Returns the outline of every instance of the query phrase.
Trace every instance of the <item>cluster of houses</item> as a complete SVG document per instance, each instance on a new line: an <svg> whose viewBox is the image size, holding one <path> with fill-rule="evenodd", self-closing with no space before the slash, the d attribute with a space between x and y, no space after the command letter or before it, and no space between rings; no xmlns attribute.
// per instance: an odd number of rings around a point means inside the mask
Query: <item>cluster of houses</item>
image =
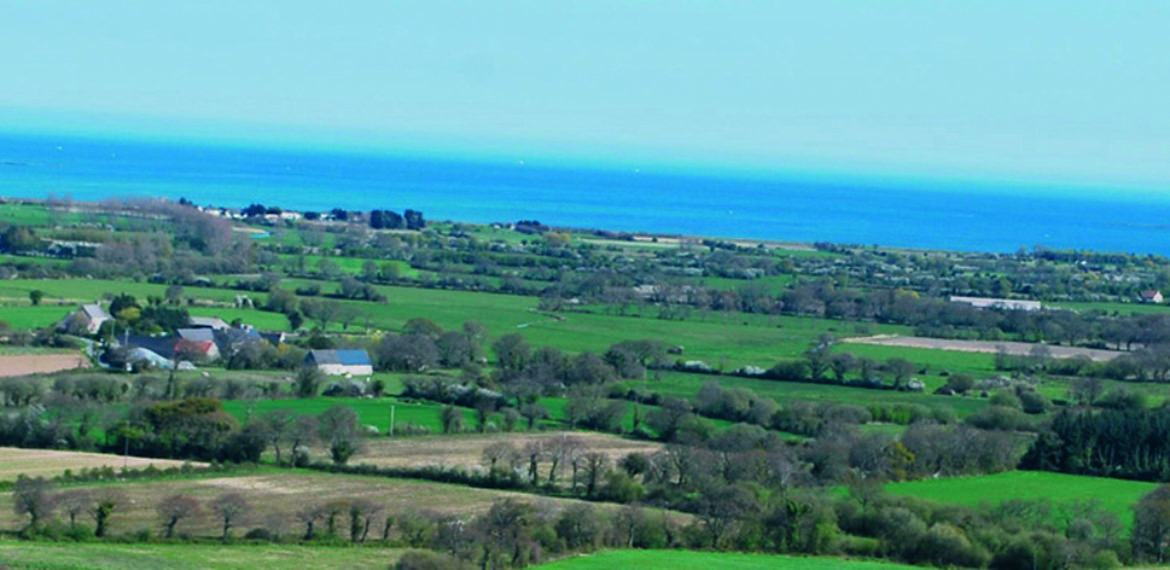
<svg viewBox="0 0 1170 570"><path fill-rule="evenodd" d="M266 342L275 346L285 342L285 332L261 332L249 325L232 326L221 318L192 316L187 327L177 329L173 334L153 336L125 332L113 340L113 345L128 349L127 360L132 362L145 361L158 368L170 368L193 369L192 361L209 362L218 360L251 342ZM372 363L366 350L310 350L303 363L316 368L329 375L367 376L373 374ZM113 320L112 316L97 303L83 305L69 315L59 324L60 328L96 334L105 322Z"/></svg>

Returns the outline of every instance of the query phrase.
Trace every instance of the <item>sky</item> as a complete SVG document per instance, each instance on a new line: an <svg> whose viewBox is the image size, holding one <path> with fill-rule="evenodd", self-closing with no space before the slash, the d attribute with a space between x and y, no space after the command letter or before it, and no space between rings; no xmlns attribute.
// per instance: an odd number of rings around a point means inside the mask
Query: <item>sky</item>
<svg viewBox="0 0 1170 570"><path fill-rule="evenodd" d="M530 1L208 1L176 3L115 1L0 0L0 129L364 148L396 152L613 163L759 171L847 172L957 179L1014 180L1170 190L1170 37L1170 2L930 1Z"/></svg>

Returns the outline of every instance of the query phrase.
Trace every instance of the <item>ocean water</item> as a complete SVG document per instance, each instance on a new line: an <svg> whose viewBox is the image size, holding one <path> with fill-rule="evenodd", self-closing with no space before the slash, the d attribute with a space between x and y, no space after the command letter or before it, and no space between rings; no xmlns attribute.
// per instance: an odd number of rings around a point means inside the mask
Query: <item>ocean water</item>
<svg viewBox="0 0 1170 570"><path fill-rule="evenodd" d="M51 194L85 200L133 196L185 197L197 203L241 207L254 202L294 209L421 209L427 218L485 222L537 219L549 225L792 241L823 241L908 247L1009 252L1032 245L1170 255L1170 197L1126 193L1071 191L956 182L940 187L877 180L785 177L747 178L668 174L617 170L540 167L528 164L477 162L385 156L19 134L0 134L0 196L45 197Z"/></svg>

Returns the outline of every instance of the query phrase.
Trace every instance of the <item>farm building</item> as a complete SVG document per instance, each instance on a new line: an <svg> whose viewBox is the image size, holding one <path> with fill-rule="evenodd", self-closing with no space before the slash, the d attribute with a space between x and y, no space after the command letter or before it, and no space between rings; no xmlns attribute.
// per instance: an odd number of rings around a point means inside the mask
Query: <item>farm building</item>
<svg viewBox="0 0 1170 570"><path fill-rule="evenodd" d="M335 375L351 374L356 375L369 375L373 373L372 364L366 350L311 350L305 357L305 365L314 366L326 374Z"/></svg>
<svg viewBox="0 0 1170 570"><path fill-rule="evenodd" d="M1000 309L1013 310L1036 311L1042 309L1042 304L1038 301L1018 300L991 298L953 296L949 298L951 302L965 303L981 309Z"/></svg>
<svg viewBox="0 0 1170 570"><path fill-rule="evenodd" d="M1164 298L1161 292L1157 290L1146 290L1140 292L1140 298L1142 302L1159 304L1163 302Z"/></svg>
<svg viewBox="0 0 1170 570"><path fill-rule="evenodd" d="M112 320L112 318L99 304L84 304L77 310L70 314L59 324L59 328L64 329L72 329L76 331L83 330L90 334L95 334L104 322Z"/></svg>
<svg viewBox="0 0 1170 570"><path fill-rule="evenodd" d="M175 352L186 356L190 356L208 360L215 360L219 358L220 352L213 329L203 328L185 328L176 330L178 338L175 347Z"/></svg>
<svg viewBox="0 0 1170 570"><path fill-rule="evenodd" d="M208 317L190 316L190 326L193 328L204 328L216 330L224 330L230 328L230 325L222 319L217 317Z"/></svg>

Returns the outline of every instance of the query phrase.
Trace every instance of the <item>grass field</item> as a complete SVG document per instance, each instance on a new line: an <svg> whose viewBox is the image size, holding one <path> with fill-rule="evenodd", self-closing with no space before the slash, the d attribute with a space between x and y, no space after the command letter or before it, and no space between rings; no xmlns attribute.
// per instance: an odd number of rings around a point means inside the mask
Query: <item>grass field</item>
<svg viewBox="0 0 1170 570"><path fill-rule="evenodd" d="M726 388L735 387L748 389L758 394L772 398L781 404L792 399L846 403L864 406L872 404L919 404L933 408L952 408L961 418L982 409L988 405L987 400L978 398L937 396L925 393L902 392L823 384L775 381L731 376L715 376L676 372L662 372L661 380L629 381L625 385L649 392L657 392L664 395L693 398L704 383L714 381Z"/></svg>
<svg viewBox="0 0 1170 570"><path fill-rule="evenodd" d="M359 420L363 425L371 425L377 427L380 433L386 433L389 425L390 407L395 405L395 423L400 426L407 423L426 426L435 434L441 431L440 413L443 405L433 403L409 403L393 398L374 399L354 398L329 398L321 397L309 399L252 400L233 400L224 402L225 411L242 421L254 416L259 416L274 410L289 410L301 415L319 415L334 405L343 404L351 408L358 414ZM465 426L474 426L474 411L465 408L464 413Z"/></svg>
<svg viewBox="0 0 1170 570"><path fill-rule="evenodd" d="M528 494L474 488L422 481L302 471L283 471L268 467L253 474L233 476L179 478L133 481L128 483L74 486L68 488L114 487L125 493L129 500L111 519L111 534L133 533L143 529L159 530L155 506L160 498L176 493L188 494L205 505L222 492L237 492L244 496L251 506L247 522L237 527L236 537L275 518L287 523L287 530L295 533L298 529L294 515L299 508L333 501L363 498L382 506L392 515L412 511L430 511L471 516L486 510L496 498L514 497L541 503L554 509L577 501L533 496ZM182 523L181 531L196 536L218 536L219 524L205 509L201 516ZM25 522L13 513L11 492L0 495L0 529L17 529Z"/></svg>
<svg viewBox="0 0 1170 570"><path fill-rule="evenodd" d="M131 469L141 469L153 464L157 468L177 467L182 465L184 461L131 457L125 458L116 455L49 450L0 447L0 481L13 481L21 474L33 477L39 476L49 478L61 475L68 469L76 473L83 469L109 467L121 470L124 465Z"/></svg>
<svg viewBox="0 0 1170 570"><path fill-rule="evenodd" d="M917 497L943 503L974 505L986 502L996 504L1015 499L1048 499L1057 507L1077 501L1097 500L1104 508L1117 515L1128 528L1132 525L1133 515L1131 508L1142 495L1156 488L1155 483L1062 474L1046 472L1013 471L999 474L973 477L934 479L888 484L885 489L893 494Z"/></svg>
<svg viewBox="0 0 1170 570"><path fill-rule="evenodd" d="M1071 309L1079 312L1100 311L1109 314L1117 313L1122 315L1135 314L1170 314L1170 306L1145 303L1095 302L1061 302L1057 303L1047 304L1045 307Z"/></svg>
<svg viewBox="0 0 1170 570"><path fill-rule="evenodd" d="M284 545L258 545L246 544L231 546L200 544L169 544L33 543L32 542L0 542L0 567L19 569L72 570L77 569L174 570L213 568L248 570L258 568L296 567L301 569L326 568L384 569L394 563L403 551L398 549Z"/></svg>
<svg viewBox="0 0 1170 570"><path fill-rule="evenodd" d="M650 570L709 570L713 569L760 570L768 569L799 570L906 570L919 567L885 562L824 557L815 557L671 550L617 550L568 558L536 567L542 570L610 570L620 568L634 568Z"/></svg>

